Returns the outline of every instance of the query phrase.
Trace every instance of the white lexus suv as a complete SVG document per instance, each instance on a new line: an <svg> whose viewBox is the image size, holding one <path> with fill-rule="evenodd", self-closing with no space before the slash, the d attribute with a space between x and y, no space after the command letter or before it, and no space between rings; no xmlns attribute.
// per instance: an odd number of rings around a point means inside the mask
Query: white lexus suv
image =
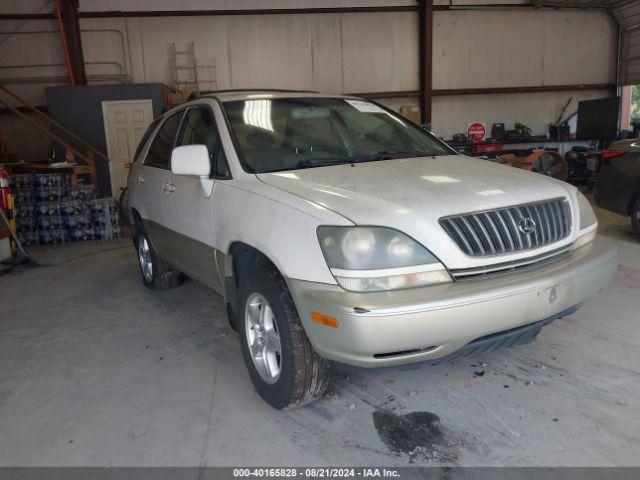
<svg viewBox="0 0 640 480"><path fill-rule="evenodd" d="M212 92L171 110L153 122L138 148L128 179L132 225L144 286L157 289L176 286L185 274L223 295L231 325L238 331L242 351L252 382L263 399L275 408L299 407L322 395L328 383L331 361L363 367L379 367L446 358L532 341L543 326L572 312L606 285L617 268L617 246L596 235L597 221L587 199L570 185L542 175L460 155L419 126L380 105L359 98L305 92L258 90Z"/></svg>

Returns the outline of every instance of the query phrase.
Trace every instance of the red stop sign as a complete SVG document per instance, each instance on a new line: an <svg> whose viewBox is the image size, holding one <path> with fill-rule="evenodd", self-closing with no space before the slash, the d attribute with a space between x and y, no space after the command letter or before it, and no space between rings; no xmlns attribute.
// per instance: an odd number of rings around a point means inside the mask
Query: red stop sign
<svg viewBox="0 0 640 480"><path fill-rule="evenodd" d="M467 129L467 135L470 141L479 142L483 140L486 134L486 129L484 124L480 122L474 122L469 125Z"/></svg>

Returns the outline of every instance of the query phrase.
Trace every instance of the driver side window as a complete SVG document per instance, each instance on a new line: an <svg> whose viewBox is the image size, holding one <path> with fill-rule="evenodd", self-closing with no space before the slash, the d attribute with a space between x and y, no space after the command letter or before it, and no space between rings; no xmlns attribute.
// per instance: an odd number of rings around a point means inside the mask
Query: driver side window
<svg viewBox="0 0 640 480"><path fill-rule="evenodd" d="M213 177L224 178L230 178L229 171L214 119L209 109L205 107L195 107L188 110L182 124L176 145L179 146L201 144L206 146L208 150L211 163L211 171Z"/></svg>
<svg viewBox="0 0 640 480"><path fill-rule="evenodd" d="M172 115L164 122L150 146L144 164L148 166L164 169L170 169L170 159L176 132L178 128L183 111L179 111Z"/></svg>

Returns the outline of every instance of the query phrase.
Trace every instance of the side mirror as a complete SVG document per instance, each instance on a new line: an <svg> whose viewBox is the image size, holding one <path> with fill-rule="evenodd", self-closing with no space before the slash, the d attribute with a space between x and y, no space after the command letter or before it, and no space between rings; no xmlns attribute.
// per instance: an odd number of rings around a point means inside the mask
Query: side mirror
<svg viewBox="0 0 640 480"><path fill-rule="evenodd" d="M176 175L198 177L202 192L208 199L211 195L213 190L214 181L209 178L211 170L211 164L207 146L200 144L177 147L173 149L171 156L171 172Z"/></svg>
<svg viewBox="0 0 640 480"><path fill-rule="evenodd" d="M173 149L171 156L171 170L173 174L178 175L202 177L209 177L211 169L211 165L208 150L205 145L197 144L199 145L192 145L180 146Z"/></svg>

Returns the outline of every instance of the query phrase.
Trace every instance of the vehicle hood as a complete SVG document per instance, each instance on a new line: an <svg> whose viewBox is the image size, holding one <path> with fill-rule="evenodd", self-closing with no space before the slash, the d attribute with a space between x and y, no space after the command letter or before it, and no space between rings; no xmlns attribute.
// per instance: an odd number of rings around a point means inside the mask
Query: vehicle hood
<svg viewBox="0 0 640 480"><path fill-rule="evenodd" d="M492 209L560 197L567 198L573 206L570 186L562 182L539 174L484 160L458 155L413 158L320 167L283 172L257 174L258 178L267 184L320 205L345 217L357 225L387 226L404 232L420 242L443 260L449 258L449 268L463 268L471 265L486 264L488 260L448 255L447 251L453 248L462 253L448 237L438 223L439 218L451 215Z"/></svg>

